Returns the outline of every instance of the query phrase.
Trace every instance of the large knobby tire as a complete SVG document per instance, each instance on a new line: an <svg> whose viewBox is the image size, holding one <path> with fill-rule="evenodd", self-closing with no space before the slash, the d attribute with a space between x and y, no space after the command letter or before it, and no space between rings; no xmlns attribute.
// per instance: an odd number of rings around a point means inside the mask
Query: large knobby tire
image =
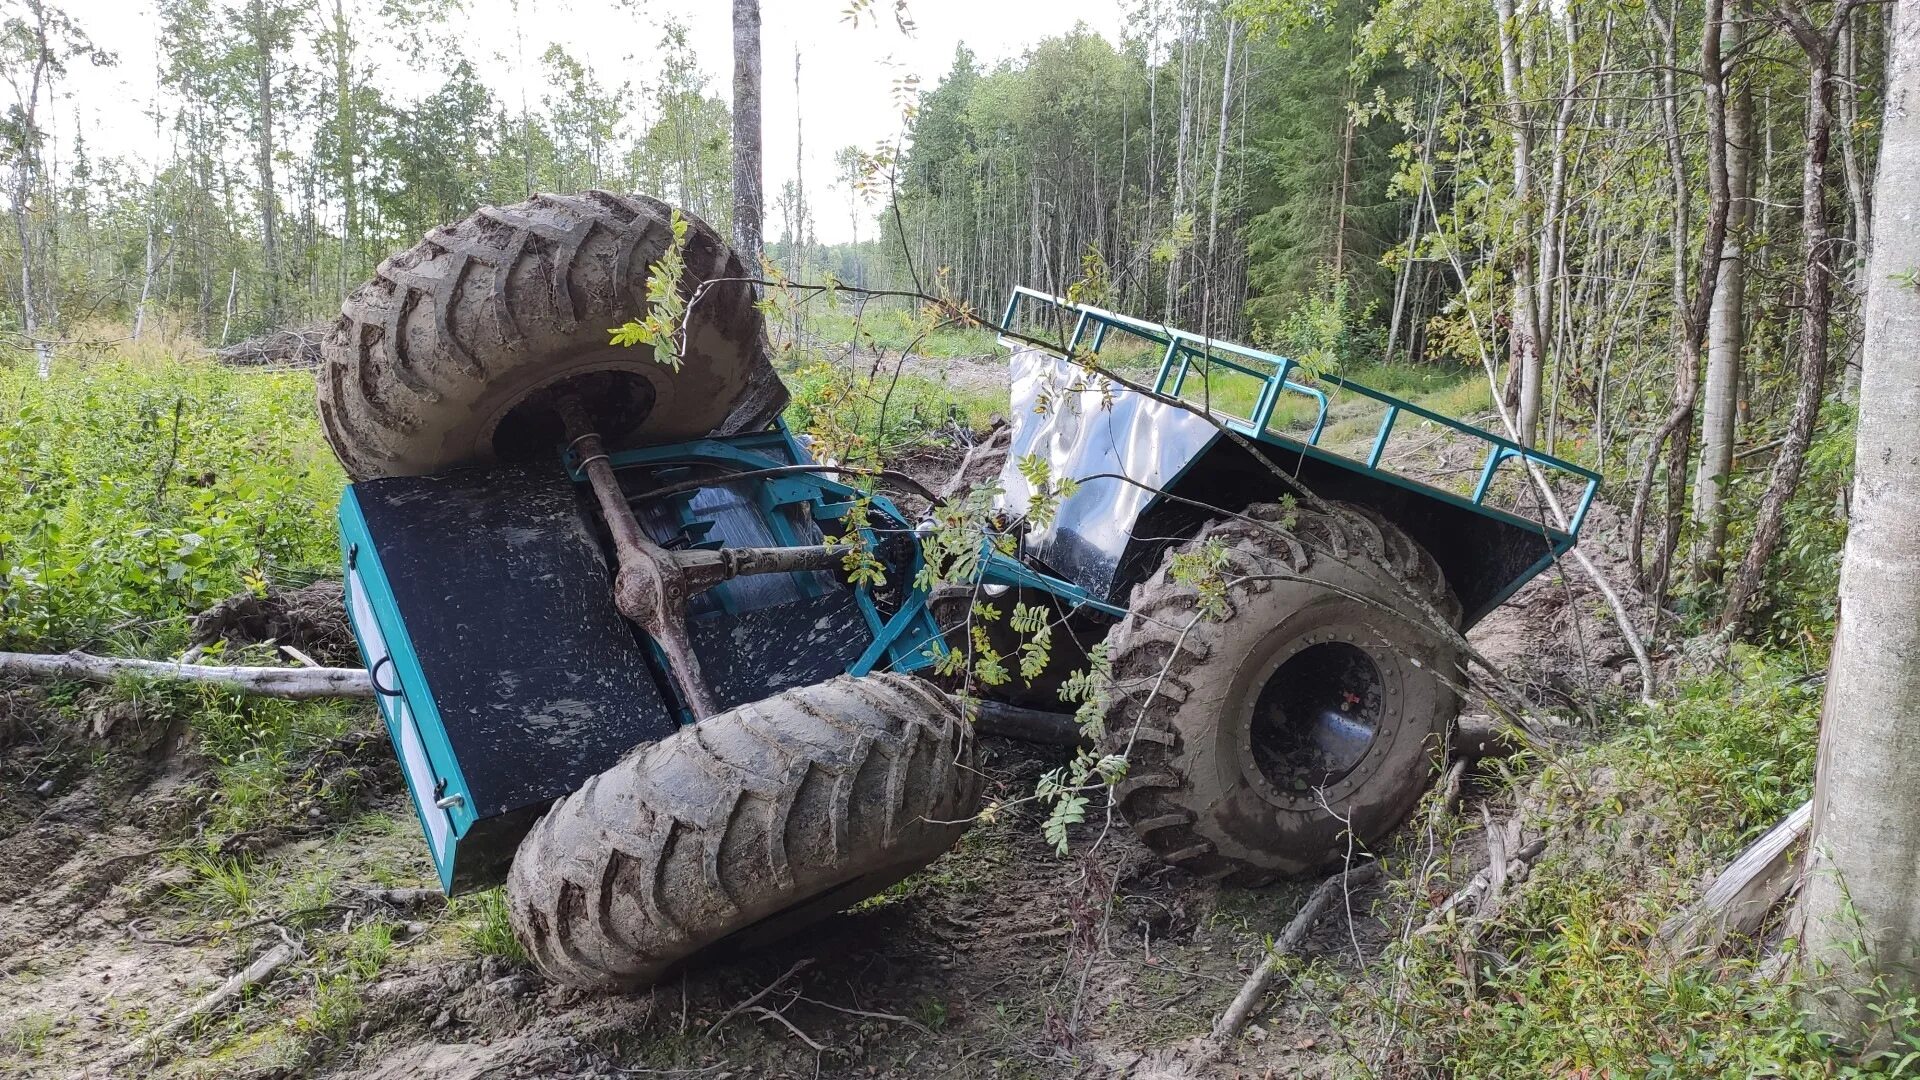
<svg viewBox="0 0 1920 1080"><path fill-rule="evenodd" d="M339 459L354 478L429 474L460 466L553 453L567 440L544 396L563 385L584 403L605 441L614 448L762 429L785 407L786 392L772 368L763 322L741 261L707 224L689 215L680 293L689 298L700 283L711 282L691 307L679 371L656 362L651 347L609 345L609 329L645 312L649 268L670 248L672 208L656 200L591 190L579 196L542 195L509 208L484 208L456 225L436 229L421 243L382 262L373 279L352 292L324 343L318 395L323 428Z"/></svg>
<svg viewBox="0 0 1920 1080"><path fill-rule="evenodd" d="M1431 783L1446 731L1458 710L1459 656L1450 639L1431 624L1435 616L1457 627L1461 610L1433 557L1396 526L1365 508L1336 504L1331 514L1260 504L1241 518L1216 522L1170 553L1155 576L1134 589L1129 614L1108 639L1115 689L1107 717L1106 749L1130 753L1129 773L1115 788L1119 806L1142 840L1164 859L1205 878L1245 885L1317 873L1380 840L1405 818ZM1226 617L1199 617L1199 591L1172 579L1176 557L1216 545L1224 554Z"/></svg>
<svg viewBox="0 0 1920 1080"><path fill-rule="evenodd" d="M637 751L557 803L520 845L507 881L511 923L533 962L549 979L585 989L634 989L652 983L695 954L718 944L757 945L784 936L901 880L951 848L976 812L981 780L970 730L946 695L913 677L882 674L797 688L712 717Z"/></svg>

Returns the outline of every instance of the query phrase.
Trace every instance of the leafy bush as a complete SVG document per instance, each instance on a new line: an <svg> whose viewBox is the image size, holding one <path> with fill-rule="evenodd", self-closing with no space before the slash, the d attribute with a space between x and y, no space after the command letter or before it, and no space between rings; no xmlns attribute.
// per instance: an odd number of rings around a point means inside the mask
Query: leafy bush
<svg viewBox="0 0 1920 1080"><path fill-rule="evenodd" d="M1349 282L1331 273L1331 268L1322 268L1315 292L1305 296L1277 322L1256 325L1256 338L1267 343L1268 347L1294 359L1309 372L1316 374L1377 363L1385 353L1386 331L1377 317L1373 303L1355 311L1349 297Z"/></svg>
<svg viewBox="0 0 1920 1080"><path fill-rule="evenodd" d="M245 373L195 361L113 359L55 365L53 378L42 381L27 367L0 367L0 648L57 649L85 644L111 631L132 648L167 650L180 644L187 615L224 596L282 578L300 579L331 570L338 558L329 521L344 479L318 433L309 375Z"/></svg>

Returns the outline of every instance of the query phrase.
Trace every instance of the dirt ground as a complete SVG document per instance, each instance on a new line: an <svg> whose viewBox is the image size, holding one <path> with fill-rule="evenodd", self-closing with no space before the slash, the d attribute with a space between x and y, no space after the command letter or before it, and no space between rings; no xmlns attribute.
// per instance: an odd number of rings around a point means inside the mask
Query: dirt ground
<svg viewBox="0 0 1920 1080"><path fill-rule="evenodd" d="M610 998L553 987L485 941L483 904L421 896L434 882L399 776L369 706L348 734L308 753L306 778L333 793L293 821L224 837L212 860L251 869L250 885L209 874L204 828L211 764L190 748L182 724L104 689L61 698L24 686L0 695L0 1074L27 1077L213 1076L478 1077L1325 1077L1394 1072L1395 1048L1368 965L1433 900L1391 880L1359 889L1315 925L1303 964L1283 979L1225 1060L1205 1063L1192 1050L1299 907L1312 882L1255 890L1216 888L1161 864L1097 807L1063 858L1043 840L1037 816L1020 808L973 829L956 849L909 881L793 940L758 953L703 965L647 992ZM1471 638L1534 701L1556 708L1603 699L1630 675L1629 657L1592 586L1572 567L1544 574L1478 627ZM1060 750L986 738L983 758L996 795L1018 797L1061 758ZM174 1028L167 1026L235 974L282 945L293 957L239 999ZM1604 566L1616 563L1614 513L1598 507L1584 545ZM1445 840L1419 817L1397 842L1411 852ZM917 467L931 483L946 480L960 455L944 450Z"/></svg>

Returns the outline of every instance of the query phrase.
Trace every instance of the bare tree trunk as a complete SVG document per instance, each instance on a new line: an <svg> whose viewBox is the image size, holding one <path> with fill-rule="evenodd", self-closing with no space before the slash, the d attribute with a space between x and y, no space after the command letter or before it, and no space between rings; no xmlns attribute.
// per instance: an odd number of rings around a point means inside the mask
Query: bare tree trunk
<svg viewBox="0 0 1920 1080"><path fill-rule="evenodd" d="M1509 335L1510 369L1507 385L1508 405L1516 411L1517 441L1532 446L1537 438L1543 391L1541 337L1532 250L1532 137L1530 112L1524 99L1522 50L1517 38L1525 31L1516 17L1514 0L1494 0L1498 23L1503 111L1511 128L1515 250L1512 254L1513 278Z"/></svg>
<svg viewBox="0 0 1920 1080"><path fill-rule="evenodd" d="M1238 22L1230 18L1227 22L1227 35L1221 87L1221 100L1209 208L1207 259L1203 269L1206 279L1202 333L1215 334L1214 318L1215 310L1214 300L1221 184L1228 133L1229 112L1232 95L1233 61Z"/></svg>
<svg viewBox="0 0 1920 1080"><path fill-rule="evenodd" d="M1705 98L1708 214L1690 296L1687 283L1688 187L1674 77L1678 72L1677 62L1670 61L1662 75L1666 92L1662 110L1674 190L1670 235L1675 254L1673 284L1677 352L1673 406L1651 441L1629 519L1630 562L1651 590L1656 634L1682 524L1694 410L1698 396L1703 335L1717 288L1729 209L1729 193L1726 166L1726 110L1721 42L1723 27L1723 0L1706 0L1698 74ZM1666 456L1666 502L1659 552L1651 569L1643 569L1642 548L1647 513L1663 447L1669 447ZM1655 5L1648 5L1649 17L1658 23L1669 57L1674 56L1678 17L1663 15Z"/></svg>
<svg viewBox="0 0 1920 1080"><path fill-rule="evenodd" d="M1171 231L1178 233L1181 218L1188 198L1187 177L1188 145L1193 125L1193 103L1189 77L1193 30L1183 20L1181 48L1179 117L1176 141L1175 174L1169 221ZM1167 264L1165 308L1164 320L1169 323L1175 322L1178 314L1177 300L1180 292L1180 272L1185 245L1176 237Z"/></svg>
<svg viewBox="0 0 1920 1080"><path fill-rule="evenodd" d="M1696 471L1692 517L1699 532L1692 558L1696 580L1718 581L1728 525L1725 492L1730 479L1736 431L1738 393L1743 345L1746 255L1743 249L1752 215L1752 97L1750 84L1745 80L1731 97L1727 126L1727 168L1730 203L1728 225L1729 250L1724 252L1708 323L1707 354L1700 457ZM1740 33L1738 21L1729 25L1729 37Z"/></svg>
<svg viewBox="0 0 1920 1080"><path fill-rule="evenodd" d="M258 100L256 119L258 127L255 161L258 177L262 235L262 256L265 281L265 319L270 328L278 327L281 315L282 289L277 220L277 197L274 167L273 61L275 41L265 0L252 0L249 9L249 32L256 50L254 77Z"/></svg>
<svg viewBox="0 0 1920 1080"><path fill-rule="evenodd" d="M733 137L732 144L733 242L749 273L758 276L763 247L763 187L762 180L760 14L758 0L733 0Z"/></svg>
<svg viewBox="0 0 1920 1080"><path fill-rule="evenodd" d="M230 270L230 284L225 309L220 340L220 345L225 346L229 340L236 299L238 279L238 268Z"/></svg>
<svg viewBox="0 0 1920 1080"><path fill-rule="evenodd" d="M1920 734L1920 473L1920 431L1912 423L1920 408L1920 293L1911 277L1920 260L1920 16L1920 6L1905 2L1893 7L1886 112L1875 197L1874 244L1869 272L1852 512L1840 584L1840 617L1823 711L1808 866L1803 885L1804 953L1811 977L1829 985L1807 991L1803 1003L1823 1030L1838 1029L1865 1042L1882 1031L1872 1003L1912 994L1920 982L1920 890L1914 889L1914 867L1920 864L1920 786L1911 781Z"/></svg>
<svg viewBox="0 0 1920 1080"><path fill-rule="evenodd" d="M1829 28L1816 28L1793 0L1782 0L1778 13L1809 58L1806 122L1807 153L1803 163L1801 318L1799 340L1799 382L1789 426L1772 467L1750 545L1724 601L1721 629L1737 633L1743 630L1768 565L1784 532L1786 507L1798 486L1816 426L1827 374L1833 261L1829 232L1827 197L1832 120L1832 77L1833 37L1858 0L1841 0Z"/></svg>
<svg viewBox="0 0 1920 1080"><path fill-rule="evenodd" d="M53 60L48 41L45 9L34 3L30 8L35 17L30 65L31 73L9 119L13 144L10 148L14 159L13 211L19 248L23 333L35 352L38 378L50 378L52 362L52 345L43 338L36 290L43 282L36 272L36 246L33 235L31 198L39 182L40 164L38 141L37 109L49 66Z"/></svg>
<svg viewBox="0 0 1920 1080"><path fill-rule="evenodd" d="M136 305L130 339L137 342L141 338L148 304L155 276L155 240L157 205L150 205L146 228L141 292Z"/></svg>

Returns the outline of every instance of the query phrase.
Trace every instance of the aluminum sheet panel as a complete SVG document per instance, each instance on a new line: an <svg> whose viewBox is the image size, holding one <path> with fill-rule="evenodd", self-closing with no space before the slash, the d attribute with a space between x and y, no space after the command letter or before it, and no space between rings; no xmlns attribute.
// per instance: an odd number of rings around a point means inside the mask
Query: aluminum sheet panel
<svg viewBox="0 0 1920 1080"><path fill-rule="evenodd" d="M1081 484L1075 494L1061 502L1054 520L1045 527L1029 527L1025 537L1026 552L1057 574L1111 601L1115 576L1139 518L1166 487L1219 437L1219 431L1203 417L1112 383L1044 350L1018 345L1010 356L1012 445L1002 476L1002 508L1014 515L1025 514L1033 494L1017 463L1036 453L1049 463L1051 477L1071 477Z"/></svg>

